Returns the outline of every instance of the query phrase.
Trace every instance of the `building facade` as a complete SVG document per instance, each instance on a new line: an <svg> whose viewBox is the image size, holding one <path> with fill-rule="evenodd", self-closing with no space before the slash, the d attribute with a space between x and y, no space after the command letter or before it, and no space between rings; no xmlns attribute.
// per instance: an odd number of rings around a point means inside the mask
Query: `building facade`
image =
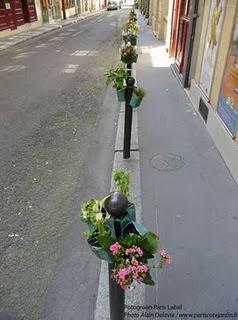
<svg viewBox="0 0 238 320"><path fill-rule="evenodd" d="M38 27L44 23L53 23L62 19L65 19L85 13L91 12L105 8L107 4L107 0L0 0L0 37L4 37L8 35Z"/></svg>
<svg viewBox="0 0 238 320"><path fill-rule="evenodd" d="M163 0L159 1L155 0L151 0L150 5L150 16L149 21L152 26L152 29L156 37L160 40L165 40L167 37L168 17L169 7L169 1L167 0Z"/></svg>
<svg viewBox="0 0 238 320"><path fill-rule="evenodd" d="M96 11L106 7L106 0L61 0L61 16L64 20L72 16L77 15L84 13Z"/></svg>
<svg viewBox="0 0 238 320"><path fill-rule="evenodd" d="M191 85L189 91L189 95L195 107L200 114L205 124L217 147L236 181L238 182L238 5L236 0L208 0L204 1L203 22L200 35L194 76L191 81Z"/></svg>
<svg viewBox="0 0 238 320"><path fill-rule="evenodd" d="M9 31L18 29L23 30L24 25L32 25L38 20L37 15L37 10L36 5L34 0L0 0L0 33L3 35Z"/></svg>

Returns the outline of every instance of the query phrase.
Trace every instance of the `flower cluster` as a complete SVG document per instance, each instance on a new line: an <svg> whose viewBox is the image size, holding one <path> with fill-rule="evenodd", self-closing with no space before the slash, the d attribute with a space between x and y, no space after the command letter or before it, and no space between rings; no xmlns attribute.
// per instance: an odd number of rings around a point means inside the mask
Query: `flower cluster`
<svg viewBox="0 0 238 320"><path fill-rule="evenodd" d="M173 264L172 263L172 259L170 255L168 254L167 250L164 250L164 249L160 251L160 255L162 264L167 265Z"/></svg>
<svg viewBox="0 0 238 320"><path fill-rule="evenodd" d="M136 22L137 22L137 16L134 10L131 10L130 13L129 17L129 21Z"/></svg>
<svg viewBox="0 0 238 320"><path fill-rule="evenodd" d="M114 242L114 244L110 246L110 250L114 256L115 255L116 255L122 247L117 241L115 244Z"/></svg>
<svg viewBox="0 0 238 320"><path fill-rule="evenodd" d="M125 248L118 242L117 242L110 246L110 250L115 257L114 269L112 271L112 276L115 281L120 285L122 289L128 289L133 288L133 282L139 283L143 282L146 276L149 271L149 268L146 262L142 258L144 254L142 249L139 247L134 245L129 248Z"/></svg>
<svg viewBox="0 0 238 320"><path fill-rule="evenodd" d="M124 42L128 43L126 42L131 42L132 45L136 45L137 36L136 32L130 29L126 31L123 31L122 33L122 37L124 41Z"/></svg>
<svg viewBox="0 0 238 320"><path fill-rule="evenodd" d="M109 249L112 255L113 255L114 267L112 271L112 277L114 281L121 286L123 290L134 288L134 284L139 283L137 284L144 283L149 284L153 284L150 274L150 268L156 268L163 269L164 266L172 263L172 259L166 250L160 250L160 262L156 265L149 267L148 262L146 256L148 253L138 245L133 244L128 247L118 241L114 242L116 243L111 244Z"/></svg>
<svg viewBox="0 0 238 320"><path fill-rule="evenodd" d="M125 253L127 256L131 254L135 254L139 256L140 257L144 256L143 255L143 252L140 247L134 245L130 248L125 250Z"/></svg>
<svg viewBox="0 0 238 320"><path fill-rule="evenodd" d="M127 42L122 44L120 52L121 52L121 61L128 64L131 63L136 62L137 58L136 46L132 46L131 42Z"/></svg>

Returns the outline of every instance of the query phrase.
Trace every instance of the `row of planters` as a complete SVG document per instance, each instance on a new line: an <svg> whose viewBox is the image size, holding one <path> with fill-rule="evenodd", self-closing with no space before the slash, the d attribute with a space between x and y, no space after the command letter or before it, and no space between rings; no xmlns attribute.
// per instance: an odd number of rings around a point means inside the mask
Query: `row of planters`
<svg viewBox="0 0 238 320"><path fill-rule="evenodd" d="M116 89L117 93L117 98L119 102L125 102L126 80L128 77L128 68L131 68L132 64L137 62L138 56L136 44L137 44L137 36L139 31L139 27L137 21L137 16L133 8L130 12L128 21L124 24L122 34L123 43L120 49L121 59L121 63L110 69L105 73L106 79L106 83L112 85L112 87ZM137 108L141 103L146 93L142 87L134 86L133 89L133 93L129 105L133 108Z"/></svg>
<svg viewBox="0 0 238 320"><path fill-rule="evenodd" d="M136 284L143 283L149 285L155 285L150 273L153 268L163 269L165 265L171 264L172 260L170 256L166 250L161 250L159 255L160 257L158 263L150 264L149 260L154 258L156 253L159 249L160 244L158 235L148 230L144 227L136 222L135 205L129 201L130 197L129 187L130 183L130 173L122 169L119 169L114 172L113 177L115 184L115 191L111 193L101 200L92 199L83 204L80 215L81 220L88 224L88 229L85 233L89 245L98 258L104 260L113 265L112 274L112 279L124 290L134 288ZM120 212L120 216L114 213L113 217L109 212L115 211L115 202L118 201L118 196L120 199L120 206L125 208L125 212ZM116 226L118 222L120 226L120 235L116 229Z"/></svg>
<svg viewBox="0 0 238 320"><path fill-rule="evenodd" d="M158 262L152 264L148 262L154 258L159 249L160 245L159 237L155 234L136 222L136 217L135 206L130 199L130 173L123 169L118 169L113 173L114 189L115 190L102 199L90 199L82 205L80 216L81 220L87 224L88 228L85 232L88 244L97 257L108 262L111 280L109 281L110 295L114 292L111 286L112 282L117 288L117 297L109 302L118 300L110 307L112 319L119 319L119 318L112 315L116 315L120 308L115 308L115 304L123 301L121 293L124 290L134 288L135 284L143 283L149 285L155 285L151 275L151 269L156 268L163 269L165 265L171 264L171 258L166 250L160 250ZM136 13L132 9L128 20L124 26L122 36L124 41L120 50L121 54L121 63L106 72L107 84L111 84L117 91L118 101L125 101L125 96L126 80L128 77L128 68L131 64L136 63L138 55L136 46L137 36L139 30ZM133 92L129 104L133 108L138 107L145 95L145 91L142 87L133 86ZM126 107L131 111L127 100Z"/></svg>

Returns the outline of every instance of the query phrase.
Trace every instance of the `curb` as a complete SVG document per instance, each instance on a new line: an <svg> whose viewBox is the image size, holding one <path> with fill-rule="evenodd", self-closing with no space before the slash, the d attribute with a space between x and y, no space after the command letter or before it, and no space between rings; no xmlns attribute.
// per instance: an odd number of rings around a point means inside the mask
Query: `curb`
<svg viewBox="0 0 238 320"><path fill-rule="evenodd" d="M131 172L131 200L135 203L136 209L136 217L138 222L142 223L141 204L141 194L140 171L140 154L138 140L138 113L137 109L133 110L131 144L131 155L130 159L123 159L123 148L124 126L124 121L125 113L122 103L120 106L120 110L118 119L116 139L115 143L114 154L113 171L119 168L123 168ZM103 261L101 263L101 267L98 290L94 320L110 320L109 293L108 266L107 262ZM125 291L125 306L137 305L141 305L145 304L145 285L140 285L135 289L137 290ZM114 183L111 178L111 186L110 190L114 190ZM135 71L132 75L135 76Z"/></svg>

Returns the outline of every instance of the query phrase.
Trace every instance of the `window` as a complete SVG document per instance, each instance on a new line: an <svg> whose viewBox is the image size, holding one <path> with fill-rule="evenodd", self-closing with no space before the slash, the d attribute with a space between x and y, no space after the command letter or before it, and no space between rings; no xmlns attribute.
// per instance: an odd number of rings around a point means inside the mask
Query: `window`
<svg viewBox="0 0 238 320"><path fill-rule="evenodd" d="M75 6L75 1L73 0L65 0L65 7L66 9L71 8Z"/></svg>
<svg viewBox="0 0 238 320"><path fill-rule="evenodd" d="M0 9L5 9L5 4L3 0L0 0Z"/></svg>

